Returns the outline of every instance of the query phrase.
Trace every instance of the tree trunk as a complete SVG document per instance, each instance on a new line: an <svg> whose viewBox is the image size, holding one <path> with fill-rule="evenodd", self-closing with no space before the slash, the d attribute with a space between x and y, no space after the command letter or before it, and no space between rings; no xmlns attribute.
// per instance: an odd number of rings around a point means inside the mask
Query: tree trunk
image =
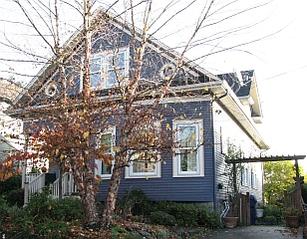
<svg viewBox="0 0 307 239"><path fill-rule="evenodd" d="M108 228L111 226L112 222L112 217L115 210L116 202L119 188L121 177L122 171L123 169L124 168L119 165L115 164L110 182L109 186L108 191L105 208L103 214L103 227Z"/></svg>
<svg viewBox="0 0 307 239"><path fill-rule="evenodd" d="M79 192L80 193L81 201L84 211L85 215L85 219L84 224L89 226L94 225L98 222L98 217L96 207L96 203L95 205L96 200L95 179L93 175L94 175L92 171L88 171L85 176L81 173L77 165L76 165L72 168L73 170L73 174L76 185Z"/></svg>
<svg viewBox="0 0 307 239"><path fill-rule="evenodd" d="M85 225L92 226L96 225L98 221L98 219L96 207L96 192L94 182L91 180L85 183L85 194L81 195L81 197L82 203L85 209Z"/></svg>

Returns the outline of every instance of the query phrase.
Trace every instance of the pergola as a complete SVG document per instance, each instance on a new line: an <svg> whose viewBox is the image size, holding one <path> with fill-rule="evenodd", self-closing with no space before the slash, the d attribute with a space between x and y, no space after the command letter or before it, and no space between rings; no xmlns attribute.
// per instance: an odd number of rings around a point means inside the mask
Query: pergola
<svg viewBox="0 0 307 239"><path fill-rule="evenodd" d="M306 158L306 155L287 155L289 156L281 155L278 155L274 156L265 156L241 158L228 160L225 160L226 163L230 164L245 163L264 162L284 161L294 160L295 162L296 179L299 180L299 175L298 160L302 160Z"/></svg>
<svg viewBox="0 0 307 239"><path fill-rule="evenodd" d="M225 162L229 164L233 164L234 168L236 164L241 163L246 163L265 162L284 161L294 160L295 162L294 166L295 168L296 175L295 179L296 183L296 192L299 194L296 196L295 205L298 209L300 204L301 206L301 182L299 173L298 160L302 160L306 158L306 155L286 155L288 156L282 155L277 155L275 156L268 156L250 157L244 158L246 157L235 159L225 160ZM236 177L236 175L233 176Z"/></svg>

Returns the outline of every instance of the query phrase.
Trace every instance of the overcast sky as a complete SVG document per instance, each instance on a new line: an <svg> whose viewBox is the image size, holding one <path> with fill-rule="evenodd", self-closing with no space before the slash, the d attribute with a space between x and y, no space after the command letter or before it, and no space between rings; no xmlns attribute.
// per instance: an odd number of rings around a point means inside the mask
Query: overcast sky
<svg viewBox="0 0 307 239"><path fill-rule="evenodd" d="M307 47L307 36L306 31L307 16L306 12L307 6L307 0L275 0L268 5L254 11L248 12L224 25L225 29L240 25L246 25L261 22L254 27L243 32L224 38L214 50L248 41L272 34L271 36L255 43L202 59L199 63L206 69L214 73L230 72L234 70L245 70L254 69L258 81L264 117L260 130L265 140L271 147L270 154L307 154L307 142L306 138L307 130L307 96L306 92L307 84L307 63L306 59ZM2 33L0 37L1 41L8 37L16 42L20 42L27 49L33 42L37 50L41 51L42 43L37 44L34 37L24 37L28 30L22 26L10 25L2 21L6 19L15 20L20 16L20 11L11 7L9 0L2 0L0 10L0 29ZM201 5L205 1L199 1L194 7L177 18L173 24L160 31L157 36L170 46L178 46L190 33ZM39 70L39 66L32 68L5 62L0 62L0 68L2 76L8 76L4 71L8 70L10 66L22 72L31 73ZM234 12L265 1L252 0L243 0L229 10ZM189 57L196 57L209 49L204 46L201 48L197 48L189 53ZM13 56L11 51L0 45L1 57ZM162 0L154 0L154 6L157 14L161 5L168 1ZM223 4L227 0L219 0L218 4ZM173 8L179 9L181 5L177 5ZM182 4L192 2L185 0ZM209 34L203 30L202 34ZM99 0L98 3L107 2ZM23 78L27 81L31 78ZM210 29L214 32L217 29ZM223 14L228 14L227 10ZM72 19L76 15L71 15ZM307 161L305 166L307 170Z"/></svg>

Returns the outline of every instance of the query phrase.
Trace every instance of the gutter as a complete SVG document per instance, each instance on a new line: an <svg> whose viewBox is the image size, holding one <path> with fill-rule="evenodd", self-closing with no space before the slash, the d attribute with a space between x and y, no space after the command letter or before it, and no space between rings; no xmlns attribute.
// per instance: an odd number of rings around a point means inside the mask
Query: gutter
<svg viewBox="0 0 307 239"><path fill-rule="evenodd" d="M211 92L215 98L215 100L229 115L237 124L249 137L260 149L269 149L269 147L264 141L259 133L256 128L251 117L244 112L242 105L239 99L225 81L217 80L203 83L180 86L171 87L171 91L177 93L181 93L197 91L202 90L207 92L207 93ZM16 116L22 117L22 115L29 114L43 110L49 111L49 112L57 109L62 108L56 105L50 105L46 105L34 106L23 109L8 109L5 113L11 116ZM94 103L95 104L99 105L100 103L104 103L108 101L121 100L120 95L114 95L112 96L105 96L97 98ZM68 107L74 107L83 105L77 102ZM150 101L147 101L147 104L150 104ZM141 99L140 102L144 102Z"/></svg>

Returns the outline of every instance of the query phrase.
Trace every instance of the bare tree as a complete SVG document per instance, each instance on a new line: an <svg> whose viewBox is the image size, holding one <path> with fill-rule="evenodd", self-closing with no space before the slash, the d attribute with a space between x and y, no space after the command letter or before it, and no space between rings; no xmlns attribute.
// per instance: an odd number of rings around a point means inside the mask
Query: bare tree
<svg viewBox="0 0 307 239"><path fill-rule="evenodd" d="M163 118L169 113L162 108L163 99L182 95L184 91L177 85L197 83L210 79L211 75L192 74L190 69L196 59L202 59L210 55L256 41L264 37L235 44L222 49L218 48L219 42L227 36L251 28L253 24L216 31L212 34L201 35L209 28L216 27L236 17L258 8L264 4L252 6L225 16L225 10L240 1L231 1L222 4L214 0L202 2L196 0L186 3L180 0L167 2L157 13L153 14L153 1L130 1L121 12L110 14L111 9L115 8L119 1L112 2L109 8L97 11L92 17L93 4L88 0L70 2L62 0L45 1L41 0L29 1L12 0L19 8L27 20L27 24L50 50L53 56L37 77L47 85L46 92L51 97L43 99L32 91L25 92L31 105L23 106L23 114L46 121L49 125L44 127L40 125L32 136L32 146L37 149L37 157L46 157L61 165L61 172L68 167L73 171L89 225L97 222L97 214L95 206L95 196L96 188L94 159L100 159L106 164L113 165L103 218L103 224L107 227L111 225L123 169L132 162L151 163L161 160L160 153L174 148L172 141L172 134L163 122ZM172 49L164 46L153 37L183 14L195 5L199 4L201 10L196 17L196 22L191 28L191 33L183 43ZM61 38L61 16L59 12L59 5L67 5L80 15L83 21L81 29L64 44ZM108 65L105 74L110 74L108 85L99 89L100 79L95 79L95 60L92 56L98 46L101 52L105 51L110 52L105 56ZM116 127L120 137L114 148L114 154L110 155L108 145L103 143L97 144L97 137L111 127ZM16 62L29 61L45 63L46 57L35 54L9 41L4 44L28 56L28 60L15 59ZM185 59L185 55L195 48L212 45L211 51L203 52L192 60ZM123 64L129 64L128 71L120 65L122 48L129 49L128 57ZM73 95L68 92L82 84L82 95ZM35 101L41 106L39 111L31 106ZM60 87L56 87L53 82L60 82ZM177 3L182 3L179 8L175 8ZM33 11L38 19L32 18ZM8 62L13 59L1 59ZM218 18L221 12L222 18ZM98 85L94 85L96 80Z"/></svg>

